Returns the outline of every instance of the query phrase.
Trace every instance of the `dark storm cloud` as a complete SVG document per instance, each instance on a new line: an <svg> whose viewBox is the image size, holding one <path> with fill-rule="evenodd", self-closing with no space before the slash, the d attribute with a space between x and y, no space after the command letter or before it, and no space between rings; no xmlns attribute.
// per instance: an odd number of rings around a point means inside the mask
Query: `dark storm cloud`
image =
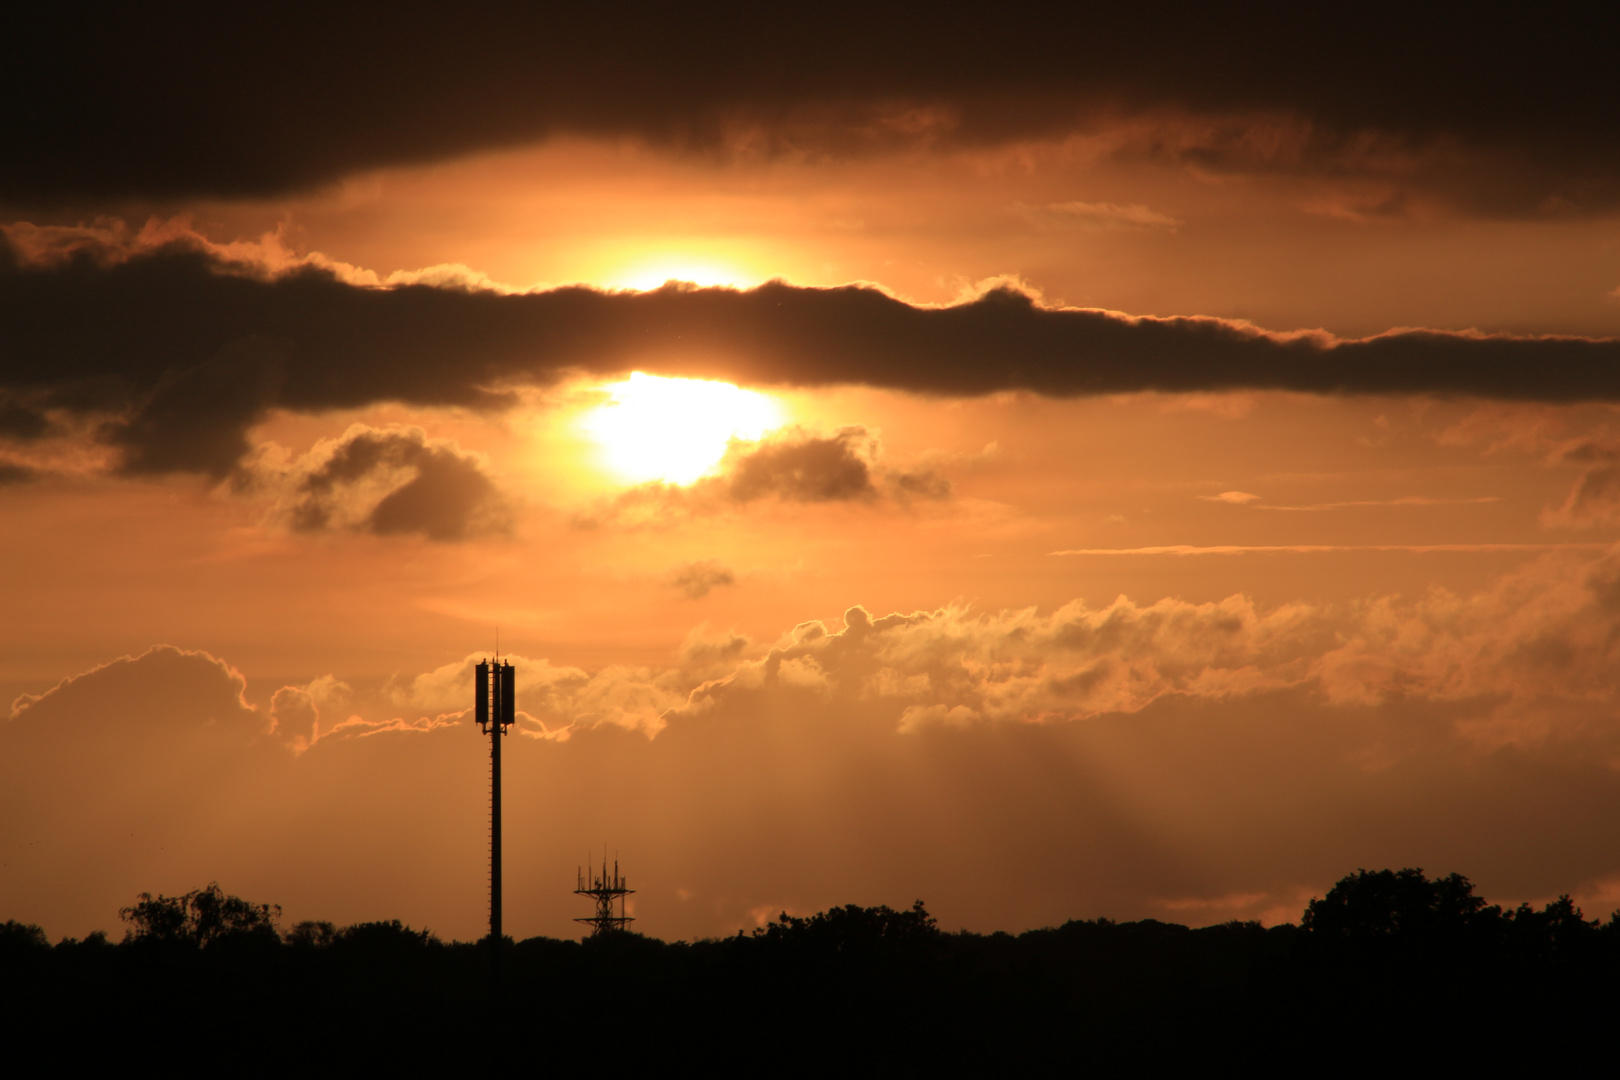
<svg viewBox="0 0 1620 1080"><path fill-rule="evenodd" d="M550 384L575 372L605 375L636 369L667 375L721 378L757 386L861 385L936 395L973 396L1013 390L1063 397L1146 391L1176 392L1269 389L1314 393L1433 394L1524 401L1620 400L1620 342L1607 339L1496 336L1417 330L1347 341L1322 333L1279 334L1209 317L1137 318L1093 310L1043 308L1024 294L1002 288L952 308L917 308L869 287L801 288L777 282L746 291L672 286L648 293L610 293L579 286L515 295L418 286L383 289L353 286L315 268L273 278L222 265L203 252L172 247L106 264L84 255L49 265L23 265L12 250L0 249L0 392L32 406L105 419L104 439L125 449L128 471L222 474L246 448L245 430L272 408L311 413L383 402L490 409L511 405L513 386ZM814 497L815 484L851 481L814 472L834 450L800 447L803 468L738 470L739 491Z"/></svg>
<svg viewBox="0 0 1620 1080"><path fill-rule="evenodd" d="M1620 191L1620 99L1609 84L1616 17L1608 5L1544 5L1531 9L1452 5L1144 4L935 5L461 5L396 4L148 5L96 12L42 4L10 15L8 63L0 68L0 199L49 208L104 199L263 195L306 188L367 167L434 160L564 133L641 138L680 148L749 147L843 153L907 143L980 145L1094 129L1121 119L1188 117L1150 136L1140 149L1211 168L1279 167L1340 174L1437 153L1433 183L1476 188L1468 197L1494 211L1525 212L1547 205L1608 205Z"/></svg>

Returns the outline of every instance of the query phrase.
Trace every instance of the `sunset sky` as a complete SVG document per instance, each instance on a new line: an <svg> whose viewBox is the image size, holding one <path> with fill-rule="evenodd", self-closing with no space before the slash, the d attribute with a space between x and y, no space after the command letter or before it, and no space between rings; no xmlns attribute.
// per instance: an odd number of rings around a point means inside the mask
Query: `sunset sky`
<svg viewBox="0 0 1620 1080"><path fill-rule="evenodd" d="M53 938L109 929L137 894L220 886L298 919L393 919L470 940L486 925L487 742L470 722L473 664L499 650L517 666L519 724L506 742L506 932L574 936L576 865L617 853L640 930L669 940L732 934L777 913L923 899L945 928L1015 931L1080 918L1284 921L1357 867L1460 871L1503 904L1573 895L1593 918L1620 907L1620 105L1612 84L1613 17L1583 6L1490 17L1477 8L1119 5L946 12L935 6L460 7L275 5L224 26L205 8L135 9L91 27L54 12L16 26L31 55L0 75L0 718L0 916L41 924Z"/></svg>

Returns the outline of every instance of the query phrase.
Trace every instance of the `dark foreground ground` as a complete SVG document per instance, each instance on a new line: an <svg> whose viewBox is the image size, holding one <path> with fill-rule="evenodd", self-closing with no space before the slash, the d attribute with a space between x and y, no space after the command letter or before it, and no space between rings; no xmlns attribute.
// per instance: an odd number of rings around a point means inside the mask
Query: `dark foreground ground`
<svg viewBox="0 0 1620 1080"><path fill-rule="evenodd" d="M274 928L273 911L205 890L126 911L134 931L119 944L98 937L49 945L34 926L0 926L0 1022L12 1059L25 1048L44 1050L62 1063L171 1064L234 1071L464 1068L489 1065L533 1071L703 1068L721 1075L990 1074L1030 1067L1078 1072L1234 1065L1269 1072L1559 1066L1594 1048L1607 1059L1620 996L1620 917L1590 923L1568 902L1504 912L1474 897L1466 880L1385 871L1346 878L1295 927L1236 923L1197 929L1157 922L1076 921L1019 935L938 932L924 910L844 907L804 919L784 917L750 936L675 944L625 933L579 942L539 938L506 944L499 981L491 984L488 942L447 944L397 923Z"/></svg>

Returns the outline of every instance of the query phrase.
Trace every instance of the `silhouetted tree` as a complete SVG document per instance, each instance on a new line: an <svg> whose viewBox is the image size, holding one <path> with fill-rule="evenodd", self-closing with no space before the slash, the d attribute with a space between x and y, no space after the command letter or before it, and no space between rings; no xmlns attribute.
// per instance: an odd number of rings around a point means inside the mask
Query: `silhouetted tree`
<svg viewBox="0 0 1620 1080"><path fill-rule="evenodd" d="M175 897L142 893L135 905L120 910L120 918L131 925L134 939L205 946L227 937L240 935L280 939L276 924L281 912L280 905L256 904L224 893L215 881L206 888Z"/></svg>
<svg viewBox="0 0 1620 1080"><path fill-rule="evenodd" d="M354 924L337 931L331 943L343 950L368 955L393 954L416 951L440 943L430 930L415 930L397 920L377 921Z"/></svg>
<svg viewBox="0 0 1620 1080"><path fill-rule="evenodd" d="M113 947L105 931L101 930L91 931L82 941L71 937L64 937L55 947L59 950L84 949L96 950Z"/></svg>
<svg viewBox="0 0 1620 1080"><path fill-rule="evenodd" d="M1420 869L1407 868L1400 871L1385 870L1370 872L1363 869L1338 881L1325 898L1310 900L1303 916L1303 927L1312 934L1323 938L1362 941L1396 937L1409 938L1466 932L1499 921L1502 910L1473 895L1473 884L1457 873L1430 882Z"/></svg>
<svg viewBox="0 0 1620 1080"><path fill-rule="evenodd" d="M40 952L49 948L49 944L43 929L37 925L8 920L0 926L0 958L8 959L21 955Z"/></svg>
<svg viewBox="0 0 1620 1080"><path fill-rule="evenodd" d="M873 948L882 943L916 942L932 939L938 935L935 919L927 913L922 900L917 900L908 911L896 911L885 906L865 908L853 904L833 908L806 918L795 917L783 912L777 919L754 931L754 937L773 942L792 942L840 952Z"/></svg>
<svg viewBox="0 0 1620 1080"><path fill-rule="evenodd" d="M331 946L337 938L338 931L334 924L328 921L317 921L305 920L296 924L286 936L286 941L293 946L303 948L325 948Z"/></svg>
<svg viewBox="0 0 1620 1080"><path fill-rule="evenodd" d="M1599 922L1585 920L1583 913L1566 893L1537 912L1529 904L1522 904L1512 913L1509 935L1520 953L1539 960L1565 960L1576 954L1588 952L1600 930Z"/></svg>

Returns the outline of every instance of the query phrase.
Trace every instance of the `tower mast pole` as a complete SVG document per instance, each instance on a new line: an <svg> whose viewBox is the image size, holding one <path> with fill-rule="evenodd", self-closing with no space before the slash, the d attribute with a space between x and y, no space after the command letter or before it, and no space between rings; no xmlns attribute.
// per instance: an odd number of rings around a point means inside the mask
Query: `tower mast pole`
<svg viewBox="0 0 1620 1080"><path fill-rule="evenodd" d="M484 733L490 735L490 856L489 871L490 899L489 903L491 972L492 979L498 979L501 952L504 939L502 921L502 815L501 740L506 731L515 721L515 671L510 662L500 662L498 655L495 664L482 660L475 668L475 718Z"/></svg>
<svg viewBox="0 0 1620 1080"><path fill-rule="evenodd" d="M497 722L490 725L491 739L490 759L491 763L490 886L490 930L492 945L492 957L498 957L502 938L502 899L501 740L503 725ZM497 717L502 706L497 688ZM501 682L497 666L495 681L498 689ZM498 967L498 958L492 962Z"/></svg>

